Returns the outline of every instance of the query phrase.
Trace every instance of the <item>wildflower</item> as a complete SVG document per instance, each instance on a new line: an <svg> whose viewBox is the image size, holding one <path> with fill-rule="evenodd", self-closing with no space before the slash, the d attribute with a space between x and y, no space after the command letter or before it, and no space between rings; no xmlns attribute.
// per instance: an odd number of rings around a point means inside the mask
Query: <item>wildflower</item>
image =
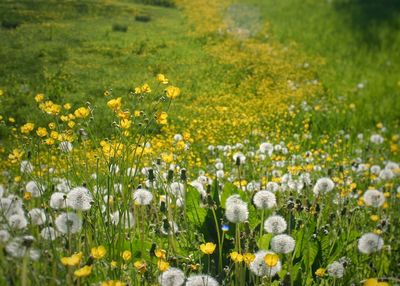
<svg viewBox="0 0 400 286"><path fill-rule="evenodd" d="M176 198L184 198L185 194L185 187L182 183L176 182L174 182L170 184L170 191L172 195Z"/></svg>
<svg viewBox="0 0 400 286"><path fill-rule="evenodd" d="M149 85L146 83L143 85L142 84L141 91L143 93L151 93L151 89Z"/></svg>
<svg viewBox="0 0 400 286"><path fill-rule="evenodd" d="M156 78L158 82L159 82L163 84L168 84L168 80L165 76L164 74L158 74Z"/></svg>
<svg viewBox="0 0 400 286"><path fill-rule="evenodd" d="M200 245L200 249L203 253L208 255L212 254L215 250L216 246L216 244L209 242L208 243L202 244Z"/></svg>
<svg viewBox="0 0 400 286"><path fill-rule="evenodd" d="M158 278L158 281L161 286L180 286L184 284L185 280L185 276L182 270L175 268L172 267L162 273Z"/></svg>
<svg viewBox="0 0 400 286"><path fill-rule="evenodd" d="M380 251L383 247L384 243L383 239L378 235L373 233L367 233L363 235L362 235L358 242L358 248L361 253L366 254L370 254L374 252Z"/></svg>
<svg viewBox="0 0 400 286"><path fill-rule="evenodd" d="M81 108L76 109L74 112L75 117L78 118L86 118L90 113L90 112L89 108L83 107L79 107Z"/></svg>
<svg viewBox="0 0 400 286"><path fill-rule="evenodd" d="M80 231L82 227L82 220L74 213L70 212L66 213L64 212L57 216L56 220L55 221L56 226L59 232L66 234L69 233L76 233Z"/></svg>
<svg viewBox="0 0 400 286"><path fill-rule="evenodd" d="M162 249L156 249L155 252L154 251L156 257L160 259L165 259L166 257L166 250Z"/></svg>
<svg viewBox="0 0 400 286"><path fill-rule="evenodd" d="M233 195L227 198L226 202L225 215L228 220L233 223L238 223L245 222L248 218L249 213L247 205L244 201L241 200L239 195Z"/></svg>
<svg viewBox="0 0 400 286"><path fill-rule="evenodd" d="M39 127L36 132L36 134L40 137L44 137L48 135L48 132L46 128L44 127Z"/></svg>
<svg viewBox="0 0 400 286"><path fill-rule="evenodd" d="M35 99L36 103L37 101L38 103L43 101L44 99L44 94L37 94L34 99Z"/></svg>
<svg viewBox="0 0 400 286"><path fill-rule="evenodd" d="M230 253L230 258L231 258L233 262L237 263L238 262L242 262L243 260L243 255L235 251Z"/></svg>
<svg viewBox="0 0 400 286"><path fill-rule="evenodd" d="M108 280L103 282L102 281L101 286L124 286L128 285L124 282L117 280Z"/></svg>
<svg viewBox="0 0 400 286"><path fill-rule="evenodd" d="M122 98L120 97L116 99L112 99L107 102L107 106L112 110L115 112L118 112L116 111L120 110L122 104L121 102Z"/></svg>
<svg viewBox="0 0 400 286"><path fill-rule="evenodd" d="M106 252L107 252L105 247L101 245L97 247L93 247L91 250L91 256L95 259L99 259L103 258L106 254Z"/></svg>
<svg viewBox="0 0 400 286"><path fill-rule="evenodd" d="M249 267L252 272L257 276L265 276L272 277L278 272L281 270L281 263L278 257L278 259L277 260L277 255L272 252L268 251L261 250L256 253L255 252L255 257L253 261L250 263ZM268 264L267 266L266 261L267 259Z"/></svg>
<svg viewBox="0 0 400 286"><path fill-rule="evenodd" d="M324 268L319 268L315 271L315 275L319 277L324 277L326 274L326 269Z"/></svg>
<svg viewBox="0 0 400 286"><path fill-rule="evenodd" d="M147 266L146 262L142 260L137 260L139 261L134 262L134 266L139 273L142 274L147 271Z"/></svg>
<svg viewBox="0 0 400 286"><path fill-rule="evenodd" d="M215 279L208 275L200 274L202 275L196 275L190 276L187 280L185 285L188 286L218 286L219 284Z"/></svg>
<svg viewBox="0 0 400 286"><path fill-rule="evenodd" d="M46 240L52 240L52 241L56 239L57 237L57 233L53 227L44 227L40 233L41 237Z"/></svg>
<svg viewBox="0 0 400 286"><path fill-rule="evenodd" d="M324 194L329 192L332 191L335 185L333 181L329 178L321 178L319 179L318 179L313 189L313 191L315 195L319 195L320 193Z"/></svg>
<svg viewBox="0 0 400 286"><path fill-rule="evenodd" d="M370 218L372 221L377 222L379 220L379 216L377 215L371 215Z"/></svg>
<svg viewBox="0 0 400 286"><path fill-rule="evenodd" d="M17 213L12 215L7 218L9 226L14 229L18 229L20 230L26 228L26 227L28 224L28 223L23 212L21 213Z"/></svg>
<svg viewBox="0 0 400 286"><path fill-rule="evenodd" d="M295 246L295 241L291 236L284 234L280 234L275 236L271 239L271 246L272 250L278 253L285 253L285 254L289 253L293 251Z"/></svg>
<svg viewBox="0 0 400 286"><path fill-rule="evenodd" d="M123 260L126 261L127 261L131 260L132 256L132 255L131 251L127 250L125 250L124 252L123 250L122 256L121 254Z"/></svg>
<svg viewBox="0 0 400 286"><path fill-rule="evenodd" d="M81 268L74 271L74 275L79 278L88 276L90 275L92 271L93 265L86 265Z"/></svg>
<svg viewBox="0 0 400 286"><path fill-rule="evenodd" d="M372 136L371 134L370 141L373 143L377 145L382 144L384 142L384 138L381 135L377 134L373 134Z"/></svg>
<svg viewBox="0 0 400 286"><path fill-rule="evenodd" d="M165 112L161 112L159 113L158 113L156 117L156 121L157 123L162 125L166 125L168 121L167 122L168 114Z"/></svg>
<svg viewBox="0 0 400 286"><path fill-rule="evenodd" d="M169 263L162 259L159 259L157 263L158 268L161 272L165 272L164 271L168 270L169 266Z"/></svg>
<svg viewBox="0 0 400 286"><path fill-rule="evenodd" d="M36 261L40 258L40 254L37 250L32 248L32 243L34 242L34 238L32 236L26 235L21 237L16 237L7 243L5 249L7 253L8 254L12 257L16 258L20 258L24 257L28 255L30 259Z"/></svg>
<svg viewBox="0 0 400 286"><path fill-rule="evenodd" d="M271 143L267 142L265 142L261 144L259 148L259 151L263 154L267 153L270 156L272 156L273 150L274 152L274 147Z"/></svg>
<svg viewBox="0 0 400 286"><path fill-rule="evenodd" d="M44 190L44 187L38 183L33 181L29 181L26 185L25 189L27 190L25 191L31 193L33 197L39 197L43 194Z"/></svg>
<svg viewBox="0 0 400 286"><path fill-rule="evenodd" d="M34 128L35 124L34 126L34 123L29 123L29 122L27 123L22 126L21 126L20 130L21 128L21 133L25 134L29 134Z"/></svg>
<svg viewBox="0 0 400 286"><path fill-rule="evenodd" d="M252 253L246 253L244 254L243 255L243 259L246 264L247 265L248 265L255 259L255 255Z"/></svg>
<svg viewBox="0 0 400 286"><path fill-rule="evenodd" d="M385 282L379 282L378 279L374 278L370 278L368 279L363 282L363 286L389 286L389 283Z"/></svg>
<svg viewBox="0 0 400 286"><path fill-rule="evenodd" d="M66 266L75 266L79 265L82 259L83 255L83 253L82 252L78 252L69 257L62 257L61 259L61 263Z"/></svg>
<svg viewBox="0 0 400 286"><path fill-rule="evenodd" d="M120 127L123 129L129 129L131 126L132 121L128 119L121 119L120 122Z"/></svg>
<svg viewBox="0 0 400 286"><path fill-rule="evenodd" d="M91 194L89 190L84 187L76 187L69 192L66 199L67 205L75 210L80 210L85 211L90 209L92 205L93 199Z"/></svg>
<svg viewBox="0 0 400 286"><path fill-rule="evenodd" d="M165 90L165 93L168 98L174 99L180 95L180 89L177 87L172 86L168 86Z"/></svg>
<svg viewBox="0 0 400 286"><path fill-rule="evenodd" d="M276 206L276 199L275 195L271 192L267 191L259 191L254 195L253 199L254 205L255 205L257 209L268 209L272 208Z"/></svg>
<svg viewBox="0 0 400 286"><path fill-rule="evenodd" d="M4 244L5 243L9 240L11 236L10 237L10 233L6 230L0 230L0 243Z"/></svg>
<svg viewBox="0 0 400 286"><path fill-rule="evenodd" d="M24 153L24 152L17 149L13 149L13 150L8 156L8 160L9 158L10 163L15 164L21 161L22 157Z"/></svg>
<svg viewBox="0 0 400 286"><path fill-rule="evenodd" d="M50 207L54 209L62 209L67 207L66 198L66 194L59 192L55 192L51 195L50 202Z"/></svg>
<svg viewBox="0 0 400 286"><path fill-rule="evenodd" d="M328 275L334 278L342 278L344 275L345 270L343 264L339 262L335 261L328 265L327 270Z"/></svg>
<svg viewBox="0 0 400 286"><path fill-rule="evenodd" d="M274 215L267 218L264 223L264 229L269 233L277 234L282 233L286 230L287 226L287 224L284 218L280 216L276 215Z"/></svg>
<svg viewBox="0 0 400 286"><path fill-rule="evenodd" d="M383 193L377 190L370 189L365 192L363 196L363 199L366 205L378 208L379 207L383 205L385 201L385 198Z"/></svg>
<svg viewBox="0 0 400 286"><path fill-rule="evenodd" d="M133 194L133 199L137 205L149 205L151 202L153 198L153 196L151 192L147 190L143 189L137 189Z"/></svg>
<svg viewBox="0 0 400 286"><path fill-rule="evenodd" d="M233 155L233 161L237 163L235 164L244 164L246 160L246 157L242 154L244 153L238 152L234 154Z"/></svg>

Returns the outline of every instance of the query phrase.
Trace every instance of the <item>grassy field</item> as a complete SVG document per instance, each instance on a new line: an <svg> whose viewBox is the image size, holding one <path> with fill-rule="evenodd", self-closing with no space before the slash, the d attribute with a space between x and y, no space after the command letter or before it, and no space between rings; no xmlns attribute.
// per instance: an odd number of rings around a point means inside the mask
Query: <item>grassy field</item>
<svg viewBox="0 0 400 286"><path fill-rule="evenodd" d="M73 285L250 286L257 285L305 286L352 285L375 286L399 285L400 231L398 226L400 191L400 53L400 4L393 0L374 1L216 0L104 0L98 1L12 0L0 2L0 285Z"/></svg>

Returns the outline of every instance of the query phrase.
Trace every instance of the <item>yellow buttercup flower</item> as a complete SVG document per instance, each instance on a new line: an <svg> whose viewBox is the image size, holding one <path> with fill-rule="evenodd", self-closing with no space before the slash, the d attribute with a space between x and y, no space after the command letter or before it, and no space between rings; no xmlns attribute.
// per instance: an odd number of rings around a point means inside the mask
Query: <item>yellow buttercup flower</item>
<svg viewBox="0 0 400 286"><path fill-rule="evenodd" d="M122 129L126 129L130 128L132 121L131 121L127 119L122 119L120 122L120 126Z"/></svg>
<svg viewBox="0 0 400 286"><path fill-rule="evenodd" d="M66 266L75 266L79 265L83 256L83 254L82 252L78 252L69 257L62 257L61 259L61 263Z"/></svg>
<svg viewBox="0 0 400 286"><path fill-rule="evenodd" d="M24 153L24 152L17 149L13 149L13 150L8 156L9 161L13 164L15 164L21 161L22 157Z"/></svg>
<svg viewBox="0 0 400 286"><path fill-rule="evenodd" d="M235 251L235 252L230 253L230 257L232 260L233 261L236 263L238 262L242 262L243 260L243 255Z"/></svg>
<svg viewBox="0 0 400 286"><path fill-rule="evenodd" d="M39 103L40 102L44 100L44 94L40 94L42 93L38 94L37 94L34 99L35 99L35 101Z"/></svg>
<svg viewBox="0 0 400 286"><path fill-rule="evenodd" d="M89 265L86 265L81 268L76 270L75 272L74 270L74 274L75 276L80 278L81 277L85 277L91 274L93 266L94 265L87 266Z"/></svg>
<svg viewBox="0 0 400 286"><path fill-rule="evenodd" d="M107 106L112 110L115 112L119 110L120 110L122 103L122 98L120 97L118 98L109 100L107 103Z"/></svg>
<svg viewBox="0 0 400 286"><path fill-rule="evenodd" d="M169 267L169 263L162 259L159 259L157 263L158 269L163 272L169 269L170 265Z"/></svg>
<svg viewBox="0 0 400 286"><path fill-rule="evenodd" d="M158 82L159 82L163 84L168 84L168 80L165 76L164 74L158 74L156 78Z"/></svg>
<svg viewBox="0 0 400 286"><path fill-rule="evenodd" d="M139 260L134 263L134 266L139 273L142 274L147 271L147 266L146 262L142 260Z"/></svg>
<svg viewBox="0 0 400 286"><path fill-rule="evenodd" d="M101 283L101 286L126 286L127 284L121 281L117 280L107 280L109 281L105 281Z"/></svg>
<svg viewBox="0 0 400 286"><path fill-rule="evenodd" d="M276 266L279 260L279 256L277 254L269 253L270 254L266 254L266 257L265 255L264 260L267 266L272 267Z"/></svg>
<svg viewBox="0 0 400 286"><path fill-rule="evenodd" d="M43 127L39 127L36 132L36 134L40 137L44 137L48 135L47 129Z"/></svg>
<svg viewBox="0 0 400 286"><path fill-rule="evenodd" d="M165 90L166 96L169 98L173 99L179 96L180 94L180 89L177 87L172 86L168 86Z"/></svg>
<svg viewBox="0 0 400 286"><path fill-rule="evenodd" d="M324 277L326 273L326 269L324 268L320 268L316 270L315 275L319 277Z"/></svg>
<svg viewBox="0 0 400 286"><path fill-rule="evenodd" d="M29 122L27 123L22 126L21 127L21 133L25 134L29 134L34 128L35 124L34 126L34 123L29 123Z"/></svg>
<svg viewBox="0 0 400 286"><path fill-rule="evenodd" d="M363 285L366 286L389 286L389 283L385 282L379 282L378 279L374 278L370 278L365 281L364 281Z"/></svg>
<svg viewBox="0 0 400 286"><path fill-rule="evenodd" d="M162 249L156 249L155 252L154 251L156 257L160 259L165 259L166 257L166 250Z"/></svg>
<svg viewBox="0 0 400 286"><path fill-rule="evenodd" d="M244 262L248 265L255 259L255 254L251 253L245 253L244 255L243 253L243 258Z"/></svg>
<svg viewBox="0 0 400 286"><path fill-rule="evenodd" d="M132 254L131 251L127 250L126 250L122 253L122 257L124 261L128 261L132 258Z"/></svg>
<svg viewBox="0 0 400 286"><path fill-rule="evenodd" d="M74 115L78 118L87 118L85 117L89 116L90 112L89 108L83 107L79 107L81 108L76 109L74 113Z"/></svg>
<svg viewBox="0 0 400 286"><path fill-rule="evenodd" d="M375 222L379 220L379 216L377 215L372 215L371 214L370 219Z"/></svg>
<svg viewBox="0 0 400 286"><path fill-rule="evenodd" d="M167 122L168 114L165 112L160 112L156 117L156 121L158 124L162 124L163 125L167 124Z"/></svg>
<svg viewBox="0 0 400 286"><path fill-rule="evenodd" d="M106 254L106 252L107 252L105 247L101 245L97 247L93 247L91 250L91 256L95 259L99 259L103 258Z"/></svg>
<svg viewBox="0 0 400 286"><path fill-rule="evenodd" d="M215 250L216 248L216 244L209 242L208 243L202 244L200 245L200 249L203 253L208 255L212 254Z"/></svg>
<svg viewBox="0 0 400 286"><path fill-rule="evenodd" d="M141 92L144 93L150 93L151 91L151 90L150 86L146 83L141 87Z"/></svg>

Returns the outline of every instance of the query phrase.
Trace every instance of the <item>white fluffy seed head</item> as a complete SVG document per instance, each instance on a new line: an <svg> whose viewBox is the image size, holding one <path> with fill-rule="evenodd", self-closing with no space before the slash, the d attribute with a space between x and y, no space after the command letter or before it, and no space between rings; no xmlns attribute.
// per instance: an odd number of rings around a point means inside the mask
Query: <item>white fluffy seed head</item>
<svg viewBox="0 0 400 286"><path fill-rule="evenodd" d="M271 239L271 246L272 250L278 253L282 253L286 254L291 252L294 250L295 246L295 241L291 236L284 234L280 234L275 236Z"/></svg>
<svg viewBox="0 0 400 286"><path fill-rule="evenodd" d="M20 230L26 228L28 224L28 222L24 214L22 213L17 213L19 214L14 214L8 217L8 223L11 228Z"/></svg>
<svg viewBox="0 0 400 286"><path fill-rule="evenodd" d="M132 213L133 212L125 212L122 214L121 215L119 211L117 211L110 215L110 219L111 221L114 225L118 225L121 223L122 223L125 229L133 228L135 223L134 217Z"/></svg>
<svg viewBox="0 0 400 286"><path fill-rule="evenodd" d="M276 199L275 195L271 192L270 191L262 190L263 191L259 191L254 195L253 199L254 205L255 205L257 209L270 209L276 206Z"/></svg>
<svg viewBox="0 0 400 286"><path fill-rule="evenodd" d="M328 275L334 278L342 278L344 275L345 270L343 264L339 262L335 261L333 262L327 266L327 269Z"/></svg>
<svg viewBox="0 0 400 286"><path fill-rule="evenodd" d="M367 233L363 235L362 235L358 242L358 248L361 253L366 254L370 254L379 251L383 248L384 244L383 240L380 236L373 233Z"/></svg>
<svg viewBox="0 0 400 286"><path fill-rule="evenodd" d="M71 144L69 141L62 141L64 142L60 142L59 147L62 152L67 153L71 152L73 148L72 142Z"/></svg>
<svg viewBox="0 0 400 286"><path fill-rule="evenodd" d="M329 178L325 177L323 178L318 179L313 189L314 194L317 195L327 193L331 191L332 191L335 186L334 182Z"/></svg>
<svg viewBox="0 0 400 286"><path fill-rule="evenodd" d="M64 234L70 233L72 234L76 233L80 231L82 227L82 220L75 213L69 212L64 212L57 216L55 223L56 226L58 231Z"/></svg>
<svg viewBox="0 0 400 286"><path fill-rule="evenodd" d="M92 195L88 189L84 187L77 187L73 189L67 194L67 200L66 198L67 206L70 207L75 210L79 210L86 211L90 209L92 205L93 200Z"/></svg>
<svg viewBox="0 0 400 286"><path fill-rule="evenodd" d="M151 192L145 189L137 189L133 194L133 199L137 205L149 205L151 202L153 198L153 196Z"/></svg>
<svg viewBox="0 0 400 286"><path fill-rule="evenodd" d="M10 233L6 230L0 230L0 243L4 243L8 241L10 238Z"/></svg>
<svg viewBox="0 0 400 286"><path fill-rule="evenodd" d="M66 198L66 193L56 192L52 194L50 200L50 207L57 210L59 209L63 209L67 207Z"/></svg>
<svg viewBox="0 0 400 286"><path fill-rule="evenodd" d="M40 197L43 193L45 189L42 185L34 181L29 181L26 185L26 192L30 192L33 197Z"/></svg>
<svg viewBox="0 0 400 286"><path fill-rule="evenodd" d="M256 253L255 254L255 259L250 263L249 267L252 273L253 273L257 276L261 276L260 277L264 276L271 277L275 276L277 272L281 271L281 263L279 259L277 263L275 266L271 267L267 266L264 259L267 254L274 254L274 253L270 251L261 250Z"/></svg>
<svg viewBox="0 0 400 286"><path fill-rule="evenodd" d="M28 212L28 216L29 216L33 225L43 225L46 221L46 215L44 210L42 209L37 208L33 208Z"/></svg>
<svg viewBox="0 0 400 286"><path fill-rule="evenodd" d="M183 184L178 182L174 182L170 184L170 192L174 197L178 199L179 198L184 198L185 192L185 188Z"/></svg>
<svg viewBox="0 0 400 286"><path fill-rule="evenodd" d="M384 142L384 138L380 135L378 134L374 134L370 136L370 140L373 144L377 144L378 145L383 143Z"/></svg>
<svg viewBox="0 0 400 286"><path fill-rule="evenodd" d="M20 171L23 173L29 173L33 172L34 169L32 164L28 161L24 160L23 162L22 160L20 167Z"/></svg>
<svg viewBox="0 0 400 286"><path fill-rule="evenodd" d="M287 224L285 220L282 216L276 215L274 215L267 218L264 223L264 228L266 232L274 234L278 234L282 233L286 230L287 226Z"/></svg>
<svg viewBox="0 0 400 286"><path fill-rule="evenodd" d="M233 195L227 198L226 202L225 215L228 220L233 223L239 223L247 221L249 213L247 203L241 200L240 196L238 195Z"/></svg>
<svg viewBox="0 0 400 286"><path fill-rule="evenodd" d="M384 194L381 192L377 190L372 190L372 189L366 191L363 196L364 201L367 206L378 207L382 206L384 204L385 200Z"/></svg>
<svg viewBox="0 0 400 286"><path fill-rule="evenodd" d="M57 238L57 234L56 230L52 227L47 227L43 228L40 234L43 239L48 240L52 240L52 241L56 239Z"/></svg>
<svg viewBox="0 0 400 286"><path fill-rule="evenodd" d="M200 274L202 275L196 275L190 276L187 280L185 285L188 286L218 286L219 284L214 278L208 275Z"/></svg>
<svg viewBox="0 0 400 286"><path fill-rule="evenodd" d="M185 280L185 276L182 270L175 268L171 267L160 275L158 278L158 281L161 286L180 286L184 284Z"/></svg>

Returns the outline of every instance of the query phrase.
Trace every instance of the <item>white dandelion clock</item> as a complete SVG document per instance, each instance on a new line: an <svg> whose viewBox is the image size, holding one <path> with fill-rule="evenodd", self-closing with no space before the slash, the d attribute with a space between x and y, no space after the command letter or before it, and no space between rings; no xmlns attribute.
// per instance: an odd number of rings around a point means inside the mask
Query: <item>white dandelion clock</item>
<svg viewBox="0 0 400 286"><path fill-rule="evenodd" d="M395 176L395 175L391 169L384 169L379 172L379 179L384 180L384 181L393 179Z"/></svg>
<svg viewBox="0 0 400 286"><path fill-rule="evenodd" d="M28 222L24 214L22 213L18 213L20 214L14 214L8 217L8 223L11 228L20 230L26 228L28 224Z"/></svg>
<svg viewBox="0 0 400 286"><path fill-rule="evenodd" d="M274 215L267 218L264 223L264 228L266 232L274 234L278 234L282 233L286 230L287 226L287 224L285 220L282 216L276 215Z"/></svg>
<svg viewBox="0 0 400 286"><path fill-rule="evenodd" d="M133 199L137 205L149 205L151 202L153 198L153 196L151 192L145 189L137 189L133 194Z"/></svg>
<svg viewBox="0 0 400 286"><path fill-rule="evenodd" d="M93 200L92 195L88 189L84 187L77 187L73 189L67 194L66 203L67 201L67 206L70 207L75 210L87 211L91 208Z"/></svg>
<svg viewBox="0 0 400 286"><path fill-rule="evenodd" d="M64 212L57 216L55 220L55 224L58 231L64 234L68 234L69 233L73 234L78 232L81 230L82 226L82 222L81 218L76 215L75 213L69 212Z"/></svg>
<svg viewBox="0 0 400 286"><path fill-rule="evenodd" d="M67 207L67 203L66 201L67 195L64 193L58 192L56 192L52 194L50 200L50 206L51 208L56 210L61 209L63 209Z"/></svg>
<svg viewBox="0 0 400 286"><path fill-rule="evenodd" d="M43 193L45 189L44 186L34 181L29 181L26 185L25 189L27 190L25 191L31 193L32 197L40 197Z"/></svg>
<svg viewBox="0 0 400 286"><path fill-rule="evenodd" d="M335 186L334 182L329 178L325 177L326 178L322 178L318 179L313 189L314 194L317 196L321 193L322 194L332 191Z"/></svg>
<svg viewBox="0 0 400 286"><path fill-rule="evenodd" d="M9 232L6 230L0 230L0 243L6 243L10 238L11 237Z"/></svg>
<svg viewBox="0 0 400 286"><path fill-rule="evenodd" d="M367 233L363 235L362 235L358 242L358 248L361 253L366 254L370 254L379 251L383 248L384 244L384 242L382 238L378 235L373 233Z"/></svg>
<svg viewBox="0 0 400 286"><path fill-rule="evenodd" d="M275 207L276 205L276 199L275 194L269 191L263 190L262 191L258 191L254 196L253 199L254 205L255 205L257 209L270 209Z"/></svg>
<svg viewBox="0 0 400 286"><path fill-rule="evenodd" d="M295 247L295 241L291 236L284 234L280 234L275 236L271 239L271 247L274 252L287 254L293 251Z"/></svg>
<svg viewBox="0 0 400 286"><path fill-rule="evenodd" d="M183 198L185 194L185 188L183 184L178 182L174 182L170 184L170 193L176 198Z"/></svg>
<svg viewBox="0 0 400 286"><path fill-rule="evenodd" d="M239 162L240 164L244 164L246 160L246 158L244 154L240 152L238 152L232 155L234 156L232 157L234 162Z"/></svg>
<svg viewBox="0 0 400 286"><path fill-rule="evenodd" d="M220 179L224 178L225 174L223 170L217 170L216 175L217 178Z"/></svg>
<svg viewBox="0 0 400 286"><path fill-rule="evenodd" d="M255 252L255 257L253 261L250 263L249 267L251 271L252 272L257 276L261 277L264 276L271 277L275 276L277 272L278 272L282 269L280 260L278 260L277 264L271 267L265 264L265 256L268 254L274 254L274 253L270 251L261 250L256 253Z"/></svg>
<svg viewBox="0 0 400 286"><path fill-rule="evenodd" d="M115 225L123 224L124 228L127 229L133 228L135 224L134 216L133 216L132 212L125 212L121 215L119 211L117 211L110 215L111 216L110 218L111 222Z"/></svg>
<svg viewBox="0 0 400 286"><path fill-rule="evenodd" d="M185 276L182 270L172 267L167 270L161 273L162 274L158 277L158 281L161 286L180 286L184 284L185 280Z"/></svg>
<svg viewBox="0 0 400 286"><path fill-rule="evenodd" d="M239 223L247 221L249 213L247 203L241 200L239 195L231 195L226 201L225 215L228 220L233 223Z"/></svg>
<svg viewBox="0 0 400 286"><path fill-rule="evenodd" d="M23 173L28 173L28 174L33 172L34 169L32 164L28 161L25 160L21 162L20 167L20 171Z"/></svg>
<svg viewBox="0 0 400 286"><path fill-rule="evenodd" d="M372 189L368 190L364 193L363 198L366 205L369 206L375 207L377 208L383 205L385 201L385 198L383 193L377 190L373 190Z"/></svg>
<svg viewBox="0 0 400 286"><path fill-rule="evenodd" d="M164 235L170 235L175 234L179 232L179 228L175 221L169 221L165 219L164 220L162 223L162 227L161 225L160 232Z"/></svg>
<svg viewBox="0 0 400 286"><path fill-rule="evenodd" d="M345 270L343 264L339 262L335 261L333 262L327 266L327 271L328 275L334 278L342 278L344 275Z"/></svg>
<svg viewBox="0 0 400 286"><path fill-rule="evenodd" d="M50 240L52 241L56 239L58 235L57 234L56 230L52 227L46 227L42 229L40 233L41 237L46 240Z"/></svg>
<svg viewBox="0 0 400 286"><path fill-rule="evenodd" d="M192 187L196 189L203 199L206 198L207 194L205 189L204 188L203 184L197 181L192 181L190 184Z"/></svg>
<svg viewBox="0 0 400 286"><path fill-rule="evenodd" d="M370 142L377 145L382 144L384 142L384 138L380 135L378 134L374 134L370 136Z"/></svg>
<svg viewBox="0 0 400 286"><path fill-rule="evenodd" d="M268 182L266 186L266 191L272 192L274 193L278 191L279 189L279 185L275 182Z"/></svg>
<svg viewBox="0 0 400 286"><path fill-rule="evenodd" d="M274 150L274 147L271 143L265 142L260 145L259 150L262 154L269 154L267 155L271 156Z"/></svg>
<svg viewBox="0 0 400 286"><path fill-rule="evenodd" d="M44 210L39 208L32 208L28 213L29 218L31 219L31 223L34 225L43 225L46 221L46 215Z"/></svg>
<svg viewBox="0 0 400 286"><path fill-rule="evenodd" d="M73 147L72 143L68 141L62 141L61 143L60 141L59 147L62 152L67 153L68 153L72 151Z"/></svg>
<svg viewBox="0 0 400 286"><path fill-rule="evenodd" d="M212 277L208 275L200 274L202 275L196 275L190 276L187 280L185 285L188 286L219 286L219 283Z"/></svg>

